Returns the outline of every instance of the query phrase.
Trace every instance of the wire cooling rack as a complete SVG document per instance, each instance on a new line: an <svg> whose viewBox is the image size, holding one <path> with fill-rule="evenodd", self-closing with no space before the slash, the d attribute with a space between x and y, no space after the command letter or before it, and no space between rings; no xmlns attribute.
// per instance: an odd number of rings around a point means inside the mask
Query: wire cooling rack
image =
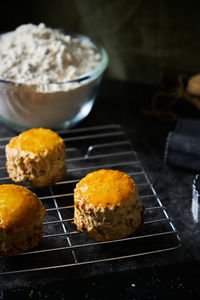
<svg viewBox="0 0 200 300"><path fill-rule="evenodd" d="M23 254L13 257L0 257L0 275L13 274L24 272L39 271L100 262L129 258L172 250L180 247L180 239L171 219L156 193L135 152L123 129L118 125L109 125L105 126L101 126L63 131L59 133L64 140L66 145L67 158L66 162L68 171L62 181L58 182L54 185L42 188L32 187L27 187L34 192L43 203L46 210L47 214L44 224L44 233L43 238L38 246ZM133 178L137 185L139 190L140 200L145 209L144 218L144 226L132 235L125 238L113 241L97 242L91 239L84 234L77 231L76 227L73 223L73 191L77 182L88 173L102 168L107 169L117 169L125 172ZM5 166L5 145L9 142L9 138L0 138L0 184L12 183L8 176Z"/></svg>

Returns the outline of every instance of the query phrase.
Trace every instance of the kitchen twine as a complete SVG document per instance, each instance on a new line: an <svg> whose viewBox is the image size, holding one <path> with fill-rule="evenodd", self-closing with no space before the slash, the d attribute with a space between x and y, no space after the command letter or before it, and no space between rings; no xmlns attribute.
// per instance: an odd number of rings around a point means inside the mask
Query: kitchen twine
<svg viewBox="0 0 200 300"><path fill-rule="evenodd" d="M143 109L142 111L144 114L154 116L162 120L167 121L175 121L178 119L178 115L172 109L177 103L183 101L187 101L197 108L199 111L200 109L200 74L196 75L188 79L188 85L185 85L186 77L184 74L178 76L178 84L177 88L173 91L166 92L162 91L157 92L153 97L152 100L152 109L150 110ZM166 103L167 104L161 102L167 98L172 99ZM187 89L189 87L190 87L190 94ZM192 92L193 88L195 88L194 91L194 95Z"/></svg>

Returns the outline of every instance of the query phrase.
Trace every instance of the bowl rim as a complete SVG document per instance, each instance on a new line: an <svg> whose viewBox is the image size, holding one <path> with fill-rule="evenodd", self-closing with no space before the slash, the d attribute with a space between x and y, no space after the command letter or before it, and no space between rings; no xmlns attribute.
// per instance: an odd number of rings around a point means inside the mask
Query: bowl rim
<svg viewBox="0 0 200 300"><path fill-rule="evenodd" d="M22 83L4 79L0 78L0 83L8 84L17 86L30 88L37 87L56 85L60 85L72 83L81 83L87 81L91 79L94 79L98 77L104 72L108 65L109 61L107 52L103 46L98 42L92 38L80 33L66 33L64 32L65 35L70 35L71 37L79 39L88 41L89 43L92 47L93 48L98 50L97 53L101 54L101 59L98 66L94 69L93 70L78 77L74 79L60 82L40 83Z"/></svg>

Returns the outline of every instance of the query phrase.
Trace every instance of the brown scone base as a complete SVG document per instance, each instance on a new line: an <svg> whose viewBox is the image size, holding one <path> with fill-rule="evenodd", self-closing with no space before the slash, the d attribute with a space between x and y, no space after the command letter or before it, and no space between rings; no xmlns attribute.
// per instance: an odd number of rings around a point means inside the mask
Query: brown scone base
<svg viewBox="0 0 200 300"><path fill-rule="evenodd" d="M103 241L119 239L126 237L136 231L139 227L143 225L144 208L140 204L138 200L138 193L136 185L129 176L122 172L111 170L101 170L89 174L78 183L75 189L74 200L75 198L74 222L77 226L77 229L98 241Z"/></svg>
<svg viewBox="0 0 200 300"><path fill-rule="evenodd" d="M24 182L30 185L37 186L45 186L53 184L62 179L66 173L65 153L63 149L57 149L56 153L53 152L49 153L44 153L32 155L28 154L30 153L25 153L17 155L7 155L8 159L6 165L7 171L11 179L16 182Z"/></svg>
<svg viewBox="0 0 200 300"><path fill-rule="evenodd" d="M12 180L16 182L24 182L30 185L37 186L46 186L54 183L62 179L66 172L66 159L65 146L63 140L54 132L50 130L46 129L38 128L40 129L32 129L27 131L12 139L6 147L6 154L7 160L6 167L9 175Z"/></svg>
<svg viewBox="0 0 200 300"><path fill-rule="evenodd" d="M7 184L3 185L0 185L0 253L1 256L5 256L16 255L25 251L37 245L42 237L43 229L43 221L46 215L46 212L42 203L37 197L34 193L24 187L12 184Z"/></svg>
<svg viewBox="0 0 200 300"><path fill-rule="evenodd" d="M8 231L4 230L0 227L0 256L12 256L17 255L26 251L34 247L38 244L42 237L43 230L43 226L39 225L33 225L35 226L31 226L24 228L26 229L11 229Z"/></svg>
<svg viewBox="0 0 200 300"><path fill-rule="evenodd" d="M136 207L134 206L129 208L117 207L111 208L107 208L103 210L95 210L84 211L79 208L75 208L75 215L74 222L77 226L78 230L85 233L92 238L98 241L102 241L113 240L123 238L131 234L136 231L139 227L143 225L143 217L144 209L140 206Z"/></svg>

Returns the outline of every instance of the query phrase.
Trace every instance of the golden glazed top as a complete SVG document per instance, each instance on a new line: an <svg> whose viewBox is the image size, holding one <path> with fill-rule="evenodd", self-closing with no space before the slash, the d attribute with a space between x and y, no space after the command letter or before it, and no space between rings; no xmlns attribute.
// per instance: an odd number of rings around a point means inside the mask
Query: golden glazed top
<svg viewBox="0 0 200 300"><path fill-rule="evenodd" d="M34 224L37 222L37 218L42 215L45 218L46 213L44 208L40 200L36 196L36 195L24 187L12 184L6 184L4 185L0 185L0 228L5 228L7 229L12 228L12 229L21 227L25 227L28 225Z"/></svg>
<svg viewBox="0 0 200 300"><path fill-rule="evenodd" d="M16 137L12 138L8 145L6 147L11 149L15 149L19 151L25 151L32 152L36 154L42 151L46 150L50 150L56 147L62 146L64 144L62 139L58 134L53 131L49 129L39 128L34 128L23 132Z"/></svg>
<svg viewBox="0 0 200 300"><path fill-rule="evenodd" d="M111 207L118 206L128 200L133 194L135 197L135 199L138 199L138 195L137 188L133 180L126 174L117 170L101 170L90 173L79 182L76 186L74 192L75 207L82 206L87 204L91 204L95 207Z"/></svg>

